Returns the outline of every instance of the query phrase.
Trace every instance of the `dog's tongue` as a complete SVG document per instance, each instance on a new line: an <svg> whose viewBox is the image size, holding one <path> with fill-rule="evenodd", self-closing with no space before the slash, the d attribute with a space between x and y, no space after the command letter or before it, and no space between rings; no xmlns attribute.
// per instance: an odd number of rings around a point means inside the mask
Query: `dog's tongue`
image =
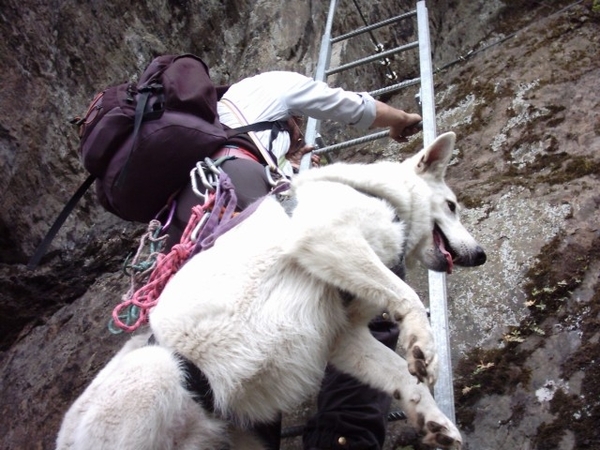
<svg viewBox="0 0 600 450"><path fill-rule="evenodd" d="M441 236L437 228L434 228L433 234L434 242L437 246L446 259L447 263L447 273L450 274L452 273L453 265L453 260L451 254L445 249L444 241Z"/></svg>

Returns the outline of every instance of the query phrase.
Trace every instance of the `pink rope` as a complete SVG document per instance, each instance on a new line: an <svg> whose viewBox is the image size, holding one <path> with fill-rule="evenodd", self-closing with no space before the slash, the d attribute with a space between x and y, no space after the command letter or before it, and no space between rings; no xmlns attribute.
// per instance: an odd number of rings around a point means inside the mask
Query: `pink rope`
<svg viewBox="0 0 600 450"><path fill-rule="evenodd" d="M173 246L170 252L166 255L158 254L156 265L147 283L140 288L127 299L117 305L113 310L112 318L116 326L126 332L132 332L148 322L149 311L156 305L159 297L167 283L171 278L182 266L187 260L195 248L196 242L192 240L192 234L204 216L214 203L214 194L204 205L196 205L192 209L190 218L179 243ZM120 319L121 314L131 307L137 307L139 311L139 316L133 324L127 324Z"/></svg>

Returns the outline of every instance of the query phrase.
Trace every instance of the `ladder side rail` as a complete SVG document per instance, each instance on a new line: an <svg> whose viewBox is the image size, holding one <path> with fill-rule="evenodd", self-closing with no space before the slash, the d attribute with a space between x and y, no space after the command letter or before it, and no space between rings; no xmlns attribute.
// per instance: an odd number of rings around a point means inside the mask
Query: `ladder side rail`
<svg viewBox="0 0 600 450"><path fill-rule="evenodd" d="M447 311L446 278L445 273L428 271L430 318L435 340L435 344L441 369L438 380L434 388L434 396L439 407L450 420L455 421L455 413L451 358L448 319ZM424 1L417 1L417 14L421 83L421 94L423 125L423 138L425 147L429 145L436 139L436 120L433 78L428 12Z"/></svg>
<svg viewBox="0 0 600 450"><path fill-rule="evenodd" d="M319 56L314 78L316 80L325 82L327 77L326 71L330 63L332 45L331 40L335 11L337 3L337 0L331 0L325 30L321 42Z"/></svg>
<svg viewBox="0 0 600 450"><path fill-rule="evenodd" d="M331 0L325 30L321 42L319 56L314 78L317 81L326 81L327 77L326 71L330 63L331 53L331 37L337 0ZM305 142L309 145L315 145L319 132L321 121L313 118L309 117L307 121L305 132ZM299 171L309 170L311 166L311 153L309 152L302 157L300 164Z"/></svg>
<svg viewBox="0 0 600 450"><path fill-rule="evenodd" d="M375 61L384 59L389 56L405 51L418 47L419 45L418 40L383 52L378 53L374 55L357 60L351 63L346 64L326 71L326 75L331 75L353 68Z"/></svg>
<svg viewBox="0 0 600 450"><path fill-rule="evenodd" d="M335 37L331 39L331 43L334 44L371 31L377 29L390 25L405 19L410 18L416 15L416 10L414 10L373 24L360 28L348 33Z"/></svg>

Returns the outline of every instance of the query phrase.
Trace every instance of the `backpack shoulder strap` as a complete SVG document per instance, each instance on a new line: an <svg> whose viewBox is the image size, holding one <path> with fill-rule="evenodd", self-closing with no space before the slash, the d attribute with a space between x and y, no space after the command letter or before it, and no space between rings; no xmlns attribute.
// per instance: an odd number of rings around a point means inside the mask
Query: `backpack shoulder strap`
<svg viewBox="0 0 600 450"><path fill-rule="evenodd" d="M27 268L31 270L35 269L46 252L50 244L78 202L89 188L96 178L94 175L89 175L86 179L80 186L63 208L63 209L38 247L28 263Z"/></svg>
<svg viewBox="0 0 600 450"><path fill-rule="evenodd" d="M237 132L228 137L230 137L236 134L240 134L244 132L248 132L248 134L272 171L279 173L283 176L278 166L271 153L271 148L267 149L263 145L253 132L254 131L262 131L271 129L270 146L280 130L285 129L280 121L262 122L258 122L254 124L249 124L239 109L229 100L222 98L220 101L234 114L240 123L247 124L243 127L232 129ZM261 127L259 128L253 128L243 131L238 130L249 127Z"/></svg>
<svg viewBox="0 0 600 450"><path fill-rule="evenodd" d="M275 122L269 121L262 121L243 126L230 129L226 130L227 137L230 138L239 134L247 133L253 131L262 131L272 129L274 124L279 123L279 121Z"/></svg>

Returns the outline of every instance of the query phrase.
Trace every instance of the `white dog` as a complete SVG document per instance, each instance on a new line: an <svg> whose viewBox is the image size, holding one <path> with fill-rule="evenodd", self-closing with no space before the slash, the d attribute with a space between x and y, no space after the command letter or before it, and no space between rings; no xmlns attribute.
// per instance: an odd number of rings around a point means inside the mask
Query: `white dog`
<svg viewBox="0 0 600 450"><path fill-rule="evenodd" d="M67 413L57 439L57 449L165 450L172 449L253 449L261 446L245 429L253 423L270 421L280 412L290 411L318 389L327 363L398 399L411 424L424 434L424 443L442 448L461 448L462 438L456 427L438 408L429 390L437 379L438 363L426 310L416 293L390 270L404 254L408 262L419 261L431 270L451 272L453 264L473 266L485 263L485 253L459 221L456 197L444 182L444 174L454 146L455 134L446 132L431 145L403 163L386 162L364 165L339 163L302 173L294 180L292 191L298 203L290 217L274 197L266 197L251 216L218 239L213 247L194 256L169 282L150 316L151 329L159 345L145 345L145 337L134 338L107 365ZM405 359L372 337L366 324L384 310L401 323L399 343ZM187 388L182 356L202 371L213 395L207 411Z"/></svg>

